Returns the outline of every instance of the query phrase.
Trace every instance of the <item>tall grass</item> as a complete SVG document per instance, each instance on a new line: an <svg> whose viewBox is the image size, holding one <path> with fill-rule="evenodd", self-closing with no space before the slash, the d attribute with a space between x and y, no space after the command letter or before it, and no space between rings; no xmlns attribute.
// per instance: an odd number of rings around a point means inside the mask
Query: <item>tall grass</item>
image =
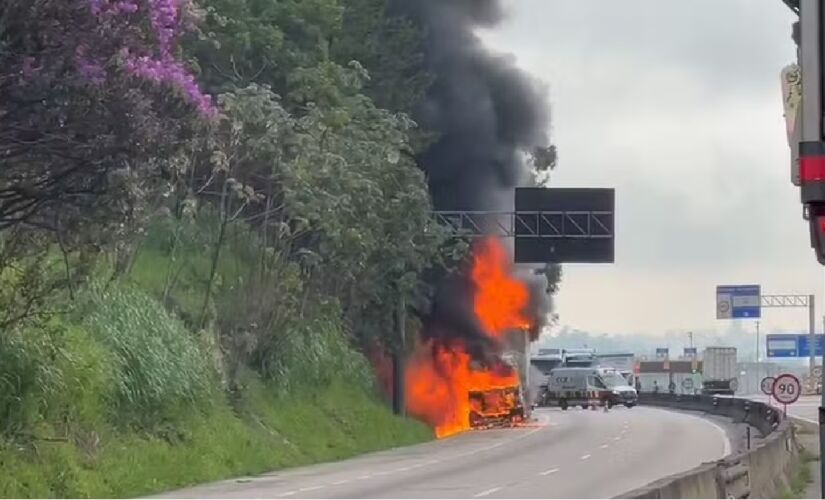
<svg viewBox="0 0 825 500"><path fill-rule="evenodd" d="M371 369L365 357L350 346L340 320L340 311L331 303L324 311L320 311L312 318L308 318L303 322L291 325L281 334L275 349L271 352L265 353L268 363L264 373L271 378L274 384L285 392L311 387L322 387L337 381L341 381L365 391L374 391L374 381Z"/></svg>
<svg viewBox="0 0 825 500"><path fill-rule="evenodd" d="M247 265L256 255L254 242L239 241L228 246L221 263L210 308L216 320L208 322L205 333L194 333L202 307L207 252L200 239L162 227L147 241L127 281L93 282L75 290L75 302L55 304L69 312L46 323L0 332L0 497L112 497L135 496L238 475L349 457L359 453L431 439L431 430L419 422L397 418L377 396L369 362L351 345L338 302L321 296L306 300L298 267L282 266L255 287ZM230 341L252 335L251 342L234 347ZM228 360L233 349L231 375ZM194 225L186 230L198 233Z"/></svg>
<svg viewBox="0 0 825 500"><path fill-rule="evenodd" d="M95 283L88 291L87 300L82 310L86 312L82 324L99 341L111 351L114 376L114 386L112 408L123 422L147 425L177 408L194 406L209 400L215 389L217 377L208 354L200 345L195 335L185 328L182 322L168 314L159 303L144 292L127 285L114 285L107 287Z"/></svg>

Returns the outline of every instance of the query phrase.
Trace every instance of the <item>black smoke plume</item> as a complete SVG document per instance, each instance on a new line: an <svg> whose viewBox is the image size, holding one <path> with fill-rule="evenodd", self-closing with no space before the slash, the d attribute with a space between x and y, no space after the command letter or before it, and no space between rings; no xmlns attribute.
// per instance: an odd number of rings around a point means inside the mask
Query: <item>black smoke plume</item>
<svg viewBox="0 0 825 500"><path fill-rule="evenodd" d="M429 72L434 76L435 81L416 117L422 126L439 134L437 141L419 160L427 174L435 207L440 210L492 210L512 208L513 187L525 182L529 177L523 154L548 145L549 109L543 92L533 79L514 65L511 57L493 54L485 48L474 32L478 28L494 26L502 20L503 10L498 0L395 0L394 7L418 24L426 36L424 51Z"/></svg>
<svg viewBox="0 0 825 500"><path fill-rule="evenodd" d="M513 210L514 187L531 183L526 155L549 144L549 109L542 88L514 64L512 58L491 53L475 33L478 28L490 28L503 20L503 9L499 0L392 0L391 9L415 22L425 35L424 51L427 68L435 80L416 116L417 121L426 129L438 133L436 141L418 160L427 175L434 205L437 210ZM446 342L461 339L475 359L481 360L489 356L491 347L472 311L472 286L464 273L442 279L431 312L425 318L424 338L438 338ZM546 283L525 272L532 292L533 315L540 327L550 306L545 290Z"/></svg>

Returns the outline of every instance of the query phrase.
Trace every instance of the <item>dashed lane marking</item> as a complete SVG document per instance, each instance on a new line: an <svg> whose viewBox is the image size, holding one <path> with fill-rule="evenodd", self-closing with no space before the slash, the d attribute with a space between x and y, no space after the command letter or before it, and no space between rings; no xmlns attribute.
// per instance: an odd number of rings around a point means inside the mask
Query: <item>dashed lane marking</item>
<svg viewBox="0 0 825 500"><path fill-rule="evenodd" d="M502 489L502 487L495 487L481 492L475 495L474 494L474 498L478 498L487 496L492 494Z"/></svg>
<svg viewBox="0 0 825 500"><path fill-rule="evenodd" d="M553 474L559 471L561 469L555 468L553 468L540 473L538 474L542 476L546 476L552 474Z"/></svg>
<svg viewBox="0 0 825 500"><path fill-rule="evenodd" d="M609 447L609 445L607 444L602 444L600 447L601 449L605 449Z"/></svg>
<svg viewBox="0 0 825 500"><path fill-rule="evenodd" d="M591 456L590 454L586 454L580 457L581 460L586 460L590 458Z"/></svg>

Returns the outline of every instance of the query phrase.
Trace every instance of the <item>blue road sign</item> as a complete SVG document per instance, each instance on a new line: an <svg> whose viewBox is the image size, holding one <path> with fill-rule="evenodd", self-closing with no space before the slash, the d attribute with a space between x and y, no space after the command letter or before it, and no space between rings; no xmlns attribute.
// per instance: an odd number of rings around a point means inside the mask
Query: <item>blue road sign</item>
<svg viewBox="0 0 825 500"><path fill-rule="evenodd" d="M667 348L656 348L656 358L659 359L668 359L669 353L669 349Z"/></svg>
<svg viewBox="0 0 825 500"><path fill-rule="evenodd" d="M761 317L761 289L760 285L741 285L739 286L717 286L716 294L717 300L717 319L757 319Z"/></svg>
<svg viewBox="0 0 825 500"><path fill-rule="evenodd" d="M683 351L683 355L687 358L693 358L693 359L697 358L697 348L695 347L685 347Z"/></svg>
<svg viewBox="0 0 825 500"><path fill-rule="evenodd" d="M766 338L768 357L773 358L806 358L810 356L810 343L808 334L769 334ZM825 334L816 334L815 356L822 356L825 351Z"/></svg>

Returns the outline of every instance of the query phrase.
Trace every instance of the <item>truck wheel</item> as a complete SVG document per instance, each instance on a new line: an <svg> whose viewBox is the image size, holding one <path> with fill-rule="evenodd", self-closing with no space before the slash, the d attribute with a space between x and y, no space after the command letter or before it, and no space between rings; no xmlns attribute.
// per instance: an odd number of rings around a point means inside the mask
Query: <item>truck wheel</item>
<svg viewBox="0 0 825 500"><path fill-rule="evenodd" d="M634 403L624 403L624 406L628 408L632 408L634 405L635 407Z"/></svg>
<svg viewBox="0 0 825 500"><path fill-rule="evenodd" d="M565 399L561 399L559 402L559 405L562 410L565 411L568 409L568 404L566 400Z"/></svg>
<svg viewBox="0 0 825 500"><path fill-rule="evenodd" d="M587 404L582 404L581 407L582 409L587 410L589 407L589 405Z"/></svg>

